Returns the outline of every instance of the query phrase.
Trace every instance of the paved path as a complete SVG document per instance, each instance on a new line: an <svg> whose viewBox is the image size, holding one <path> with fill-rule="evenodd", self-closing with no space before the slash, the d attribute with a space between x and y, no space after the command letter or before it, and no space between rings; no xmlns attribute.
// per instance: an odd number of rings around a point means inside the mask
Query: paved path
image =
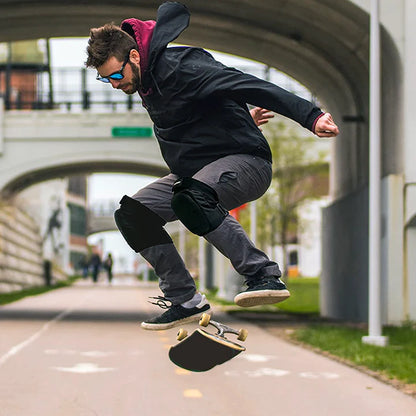
<svg viewBox="0 0 416 416"><path fill-rule="evenodd" d="M157 288L152 284L108 286L102 283L96 286L82 282L77 285L20 301L0 308L0 416L155 416L164 415L233 416L259 416L271 414L317 416L367 416L416 415L416 400L364 374L277 338L254 324L236 320L226 315L217 314L216 318L237 327L248 327L249 336L246 342L247 351L235 359L207 373L190 373L177 368L168 359L167 350L175 341L176 329L156 333L142 330L137 323L155 311L154 307L146 302L148 296L157 295Z"/></svg>

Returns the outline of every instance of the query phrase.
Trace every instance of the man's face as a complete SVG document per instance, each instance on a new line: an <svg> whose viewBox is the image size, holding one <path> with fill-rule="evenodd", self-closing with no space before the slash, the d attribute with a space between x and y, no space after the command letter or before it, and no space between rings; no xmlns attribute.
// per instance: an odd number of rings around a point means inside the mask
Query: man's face
<svg viewBox="0 0 416 416"><path fill-rule="evenodd" d="M124 67L122 72L123 78L120 80L116 80L109 78L109 80L113 88L122 90L125 94L133 94L138 91L140 84L140 72L138 64L131 60L129 60ZM106 77L116 72L119 72L122 67L123 63L116 58L117 57L111 56L105 63L99 67L97 67L97 71L101 77Z"/></svg>

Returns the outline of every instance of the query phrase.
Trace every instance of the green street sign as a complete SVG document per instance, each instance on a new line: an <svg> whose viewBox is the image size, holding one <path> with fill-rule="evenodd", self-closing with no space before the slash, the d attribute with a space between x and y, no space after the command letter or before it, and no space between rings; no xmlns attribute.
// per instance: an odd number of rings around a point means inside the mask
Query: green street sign
<svg viewBox="0 0 416 416"><path fill-rule="evenodd" d="M112 127L112 137L119 138L128 138L126 137L135 138L147 138L152 137L152 128L150 127L123 126L122 126Z"/></svg>

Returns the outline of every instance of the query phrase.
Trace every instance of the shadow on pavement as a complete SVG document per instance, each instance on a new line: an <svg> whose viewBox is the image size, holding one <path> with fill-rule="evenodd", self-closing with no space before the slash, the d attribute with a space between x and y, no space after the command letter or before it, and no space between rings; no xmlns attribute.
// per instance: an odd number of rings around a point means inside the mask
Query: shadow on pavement
<svg viewBox="0 0 416 416"><path fill-rule="evenodd" d="M62 318L61 321L96 322L140 322L148 318L150 314L145 314L139 311L125 311L103 310L96 310L92 311L88 310L77 309L76 311L70 313ZM14 309L0 311L0 321L11 320L20 321L24 320L29 321L49 321L57 317L63 311L56 309L41 310L21 309Z"/></svg>

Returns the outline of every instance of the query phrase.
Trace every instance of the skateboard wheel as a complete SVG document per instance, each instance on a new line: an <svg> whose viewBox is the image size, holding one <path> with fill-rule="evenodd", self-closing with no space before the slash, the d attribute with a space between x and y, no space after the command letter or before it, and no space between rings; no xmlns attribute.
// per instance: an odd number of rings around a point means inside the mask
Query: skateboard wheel
<svg viewBox="0 0 416 416"><path fill-rule="evenodd" d="M210 322L211 316L209 314L205 313L203 313L200 318L199 323L199 325L204 327L208 326L209 322Z"/></svg>
<svg viewBox="0 0 416 416"><path fill-rule="evenodd" d="M245 341L246 340L248 335L248 331L244 328L239 330L238 338L237 339L241 341Z"/></svg>
<svg viewBox="0 0 416 416"><path fill-rule="evenodd" d="M186 338L188 334L187 330L181 328L178 332L177 336L177 340L180 341Z"/></svg>

